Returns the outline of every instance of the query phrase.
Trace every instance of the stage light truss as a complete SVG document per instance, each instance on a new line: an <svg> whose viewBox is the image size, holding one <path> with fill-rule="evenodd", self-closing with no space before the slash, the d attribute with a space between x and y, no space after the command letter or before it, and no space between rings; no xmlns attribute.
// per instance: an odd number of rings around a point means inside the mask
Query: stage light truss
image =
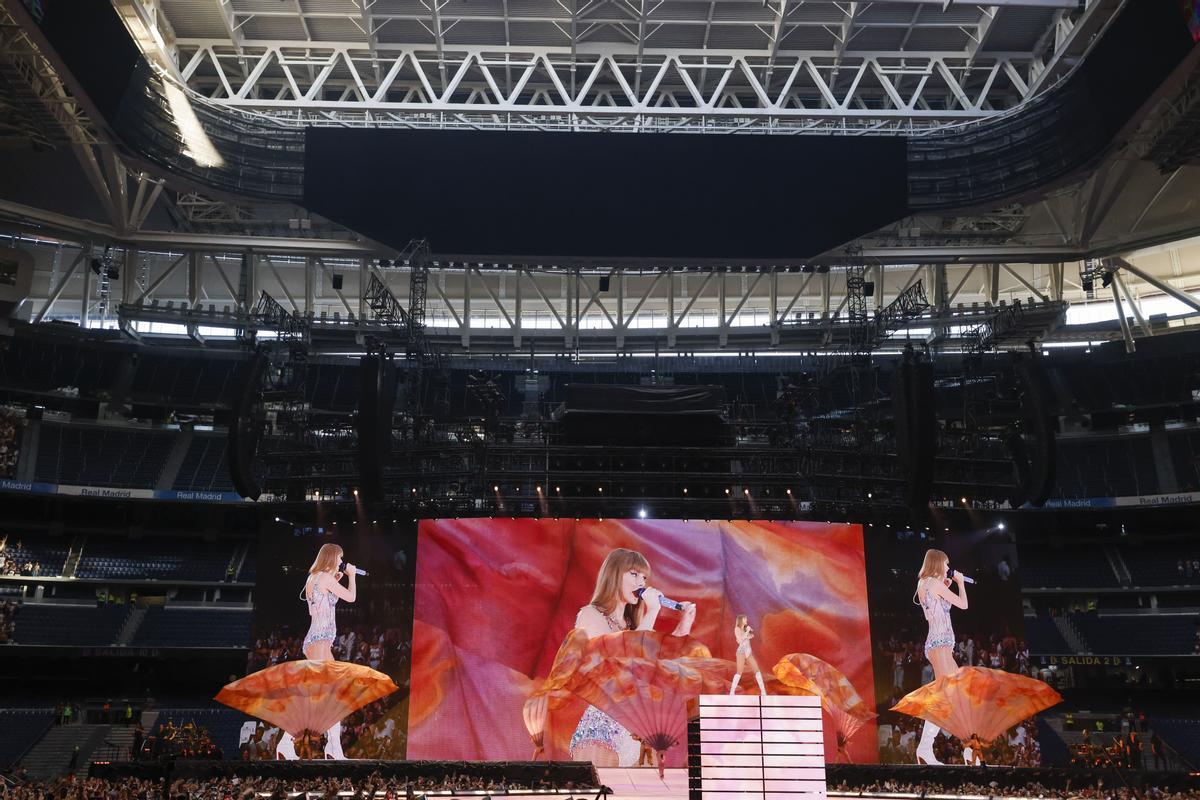
<svg viewBox="0 0 1200 800"><path fill-rule="evenodd" d="M268 115L286 124L397 127L666 131L708 128L724 132L833 133L843 128L890 133L926 130L998 115L1031 98L1030 64L1013 57L974 59L950 53L929 56L898 53L869 53L837 58L818 52L769 57L752 54L642 52L640 56L618 53L575 53L551 47L512 52L481 48L448 50L440 56L420 46L378 56L344 47L305 55L276 45L243 53L209 42L190 50L187 42L181 44L182 74L191 88L219 105ZM243 62L249 66L244 76L235 67Z"/></svg>
<svg viewBox="0 0 1200 800"><path fill-rule="evenodd" d="M428 267L429 319L420 329L419 358L423 366L436 366L438 355L473 352L519 352L532 345L540 352L634 352L661 349L688 352L729 348L737 352L773 350L832 351L856 329L873 351L898 331L922 341L936 328L947 346L1015 301L962 304L958 290L932 305L924 298L926 280L943 283L947 265L922 265L901 270L873 264L874 297L863 299L863 318L850 321L845 270L683 271L669 270L641 272L519 269L489 270L478 264ZM311 332L314 352L356 352L370 339L405 353L413 344L406 310L412 304L401 288L413 267L380 268L364 259L255 257L252 261L257 285L278 284L288 297L289 313L303 317ZM186 274L170 274L173 262L155 257L150 289L119 305L120 325L153 337L152 323L182 324L190 330L234 330L258 323L241 310L219 259L188 259ZM1060 297L1021 297L1027 313L1012 336L1036 339L1059 325L1066 306ZM955 267L960 290L972 273L969 267ZM200 284L193 296L178 297L175 280L181 289ZM60 314L70 315L69 306L57 297ZM332 276L342 278L341 288L328 288Z"/></svg>
<svg viewBox="0 0 1200 800"><path fill-rule="evenodd" d="M942 9L930 3L907 3L894 10L885 2L615 2L596 0L523 8L500 2L462 6L444 0L418 7L377 0L343 11L288 6L275 9L228 0L215 0L223 25L201 36L184 4L166 0L117 0L118 6L134 8L189 88L222 106L269 116L287 124L504 129L799 133L910 133L1001 115L1033 97L1062 77L1121 3L1117 0L1024 0ZM169 18L187 19L189 35L175 36ZM1023 42L1014 50L997 50L988 43L997 40ZM1031 38L1028 19L1040 28ZM870 49L876 40L891 47Z"/></svg>

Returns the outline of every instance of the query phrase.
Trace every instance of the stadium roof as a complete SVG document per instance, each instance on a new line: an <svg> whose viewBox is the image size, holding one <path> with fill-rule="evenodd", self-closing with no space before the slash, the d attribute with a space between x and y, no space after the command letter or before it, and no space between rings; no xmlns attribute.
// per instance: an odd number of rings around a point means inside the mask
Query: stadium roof
<svg viewBox="0 0 1200 800"><path fill-rule="evenodd" d="M990 117L1023 104L1061 79L1121 6L1120 0L1003 0L991 3L818 0L114 0L119 8L141 19L190 87L225 104L309 123L446 127L450 126L644 130L899 133Z"/></svg>

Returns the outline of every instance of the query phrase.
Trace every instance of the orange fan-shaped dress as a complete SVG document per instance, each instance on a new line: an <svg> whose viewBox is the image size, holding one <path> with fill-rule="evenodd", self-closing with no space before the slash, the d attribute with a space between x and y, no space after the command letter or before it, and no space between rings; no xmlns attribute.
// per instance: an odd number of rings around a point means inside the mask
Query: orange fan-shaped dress
<svg viewBox="0 0 1200 800"><path fill-rule="evenodd" d="M388 675L364 666L342 661L295 660L282 663L254 673L227 685L214 698L224 704L275 725L297 738L319 735L356 710L399 689Z"/></svg>
<svg viewBox="0 0 1200 800"><path fill-rule="evenodd" d="M704 692L723 691L733 670L733 663L713 658L706 645L690 637L679 637L653 631L623 631L590 638L581 629L569 632L556 657L550 676L527 700L522 713L535 748L535 757L542 750L549 712L562 705L573 694L594 706L658 753L661 771L663 753L686 736L687 701Z"/></svg>
<svg viewBox="0 0 1200 800"><path fill-rule="evenodd" d="M574 629L568 633L557 653L549 675L541 685L532 693L523 705L523 719L535 749L532 757L535 761L545 750L544 736L549 713L563 706L572 694L566 686L582 662L589 638L586 632L580 629Z"/></svg>
<svg viewBox="0 0 1200 800"><path fill-rule="evenodd" d="M849 763L847 743L875 714L870 709L844 674L839 670L821 659L806 653L794 653L783 656L773 669L774 674L783 684L821 697L822 706L832 721L837 737L837 751Z"/></svg>
<svg viewBox="0 0 1200 800"><path fill-rule="evenodd" d="M935 680L908 694L895 705L892 710L930 721L965 742L974 737L986 745L1009 729L1035 714L1060 702L1063 697L1043 681L1004 671L979 667L960 667L951 674Z"/></svg>

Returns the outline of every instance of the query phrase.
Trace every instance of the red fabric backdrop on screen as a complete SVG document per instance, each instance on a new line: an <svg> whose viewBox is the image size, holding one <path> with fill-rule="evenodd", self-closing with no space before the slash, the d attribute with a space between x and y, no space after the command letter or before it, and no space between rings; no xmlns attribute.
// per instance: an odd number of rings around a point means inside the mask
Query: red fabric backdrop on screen
<svg viewBox="0 0 1200 800"><path fill-rule="evenodd" d="M765 677L780 657L793 652L810 652L845 672L870 709L875 707L862 530L858 524L741 521L459 519L422 521L419 531L408 749L408 759L528 760L533 750L522 720L522 704L548 673L556 653L581 607L590 601L600 564L611 549L623 546L643 553L652 567L651 584L673 599L696 601L699 613L691 634L708 646L715 657L734 660L733 619L745 613L757 632L753 650ZM546 733L546 757L567 760L567 744L586 705L577 700L551 716ZM852 740L849 752L857 763L877 761L876 727L871 722ZM675 613L663 610L656 628L667 633L675 627ZM685 747L670 750L666 766L684 766ZM825 748L831 761L836 751L828 729ZM742 687L753 686L753 676L743 675Z"/></svg>

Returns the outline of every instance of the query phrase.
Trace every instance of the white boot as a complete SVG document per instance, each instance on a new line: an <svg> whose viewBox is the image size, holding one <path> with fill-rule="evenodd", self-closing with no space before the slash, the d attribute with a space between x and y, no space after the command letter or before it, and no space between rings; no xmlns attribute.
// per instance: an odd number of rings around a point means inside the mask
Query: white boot
<svg viewBox="0 0 1200 800"><path fill-rule="evenodd" d="M294 746L294 737L285 731L282 731L276 746L276 759L293 760L298 759Z"/></svg>
<svg viewBox="0 0 1200 800"><path fill-rule="evenodd" d="M755 676L758 686L760 690L760 694L764 696L767 694L761 672L756 672Z"/></svg>
<svg viewBox="0 0 1200 800"><path fill-rule="evenodd" d="M966 747L963 751L964 764L969 766L974 764L974 756L972 748Z"/></svg>
<svg viewBox="0 0 1200 800"><path fill-rule="evenodd" d="M340 722L333 725L326 733L326 743L324 749L324 754L326 759L345 760L346 757L342 749L341 735L342 727Z"/></svg>
<svg viewBox="0 0 1200 800"><path fill-rule="evenodd" d="M936 738L940 730L937 726L926 720L924 724L920 741L916 750L916 755L918 763L923 763L929 765L941 765L934 754L933 745Z"/></svg>
<svg viewBox="0 0 1200 800"><path fill-rule="evenodd" d="M735 694L738 684L740 681L741 673L736 673L732 681L729 693L731 696Z"/></svg>

